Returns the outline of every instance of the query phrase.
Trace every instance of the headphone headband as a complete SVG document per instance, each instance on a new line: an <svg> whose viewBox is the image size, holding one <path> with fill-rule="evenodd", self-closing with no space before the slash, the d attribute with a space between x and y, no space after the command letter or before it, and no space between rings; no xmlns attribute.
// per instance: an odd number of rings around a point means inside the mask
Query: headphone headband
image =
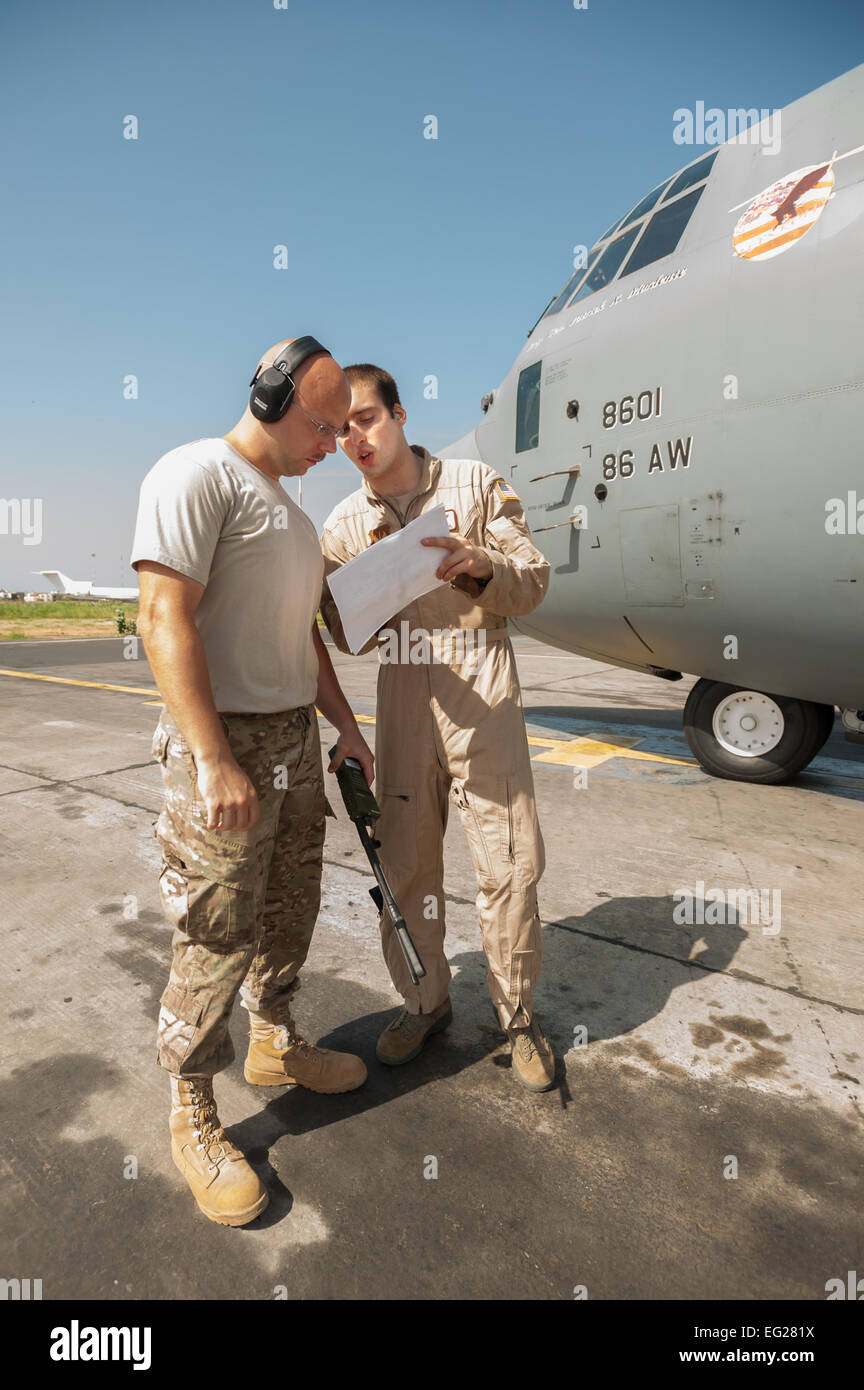
<svg viewBox="0 0 864 1390"><path fill-rule="evenodd" d="M273 364L264 370L258 369L251 382L250 410L254 417L266 423L274 423L283 417L292 402L295 389L293 374L304 361L318 353L332 354L316 339L310 335L305 335L292 342L279 352Z"/></svg>

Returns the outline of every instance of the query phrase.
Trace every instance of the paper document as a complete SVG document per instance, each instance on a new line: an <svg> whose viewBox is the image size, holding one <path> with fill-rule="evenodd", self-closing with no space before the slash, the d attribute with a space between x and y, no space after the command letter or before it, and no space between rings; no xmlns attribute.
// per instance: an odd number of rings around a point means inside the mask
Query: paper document
<svg viewBox="0 0 864 1390"><path fill-rule="evenodd" d="M436 571L448 553L443 547L424 547L420 543L425 537L445 537L450 534L444 506L439 504L404 527L378 541L329 576L329 586L340 615L346 639L352 652L357 654L367 640L409 603L447 582L436 579Z"/></svg>

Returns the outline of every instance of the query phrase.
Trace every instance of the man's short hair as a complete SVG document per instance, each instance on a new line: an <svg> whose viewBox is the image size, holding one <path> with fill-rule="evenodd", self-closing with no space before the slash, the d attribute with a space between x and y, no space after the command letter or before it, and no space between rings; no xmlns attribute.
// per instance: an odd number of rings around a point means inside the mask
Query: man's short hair
<svg viewBox="0 0 864 1390"><path fill-rule="evenodd" d="M393 376L384 369L369 363L347 365L343 370L353 391L355 384L369 385L373 387L390 415L392 416L396 405L401 405L397 384Z"/></svg>

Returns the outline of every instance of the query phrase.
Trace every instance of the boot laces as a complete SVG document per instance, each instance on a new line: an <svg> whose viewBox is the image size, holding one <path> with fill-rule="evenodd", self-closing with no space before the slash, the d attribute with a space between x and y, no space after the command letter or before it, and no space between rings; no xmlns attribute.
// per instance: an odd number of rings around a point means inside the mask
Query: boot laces
<svg viewBox="0 0 864 1390"><path fill-rule="evenodd" d="M516 1044L521 1055L526 1062L530 1062L534 1054L539 1051L532 1033L529 1029L517 1030Z"/></svg>
<svg viewBox="0 0 864 1390"><path fill-rule="evenodd" d="M529 1025L512 1030L515 1035L514 1046L519 1052L525 1062L529 1063L535 1054L539 1056L541 1052L536 1029L536 1020L532 1019Z"/></svg>
<svg viewBox="0 0 864 1390"><path fill-rule="evenodd" d="M198 1086L190 1085L189 1096L193 1106L193 1127L199 1142L197 1148L205 1152L210 1161L217 1163L227 1156L223 1143L225 1137L222 1127L219 1123L215 1099L211 1088Z"/></svg>
<svg viewBox="0 0 864 1390"><path fill-rule="evenodd" d="M402 1013L392 1025L393 1032L401 1033L410 1039L418 1030L422 1015L413 1015L404 1009Z"/></svg>
<svg viewBox="0 0 864 1390"><path fill-rule="evenodd" d="M277 1050L295 1050L299 1053L312 1055L318 1050L311 1044L296 1034L293 1024L287 1024L275 1025L274 1043Z"/></svg>

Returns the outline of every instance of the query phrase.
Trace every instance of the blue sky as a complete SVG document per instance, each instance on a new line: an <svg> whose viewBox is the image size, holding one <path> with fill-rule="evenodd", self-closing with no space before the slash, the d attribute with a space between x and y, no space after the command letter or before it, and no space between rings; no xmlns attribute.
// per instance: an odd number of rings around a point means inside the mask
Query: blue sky
<svg viewBox="0 0 864 1390"><path fill-rule="evenodd" d="M672 142L677 107L781 107L864 60L864 13L859 0L591 0L579 11L570 0L434 0L289 0L281 10L270 0L46 0L38 5L16 0L0 16L0 89L6 138L2 164L2 438L0 497L42 498L42 543L0 533L0 586L30 587L30 571L51 567L104 584L134 584L128 562L139 481L160 454L190 439L224 433L242 413L252 368L264 347L284 336L313 332L343 361L374 360L395 372L409 417L409 439L435 449L464 434L478 419L480 397L504 377L535 318L567 277L574 243L590 243L657 181L698 154ZM304 505L318 526L333 504L356 485L357 473L340 452L304 480ZM123 400L126 375L139 378L139 399ZM288 269L273 269L273 247L288 247ZM122 138L126 115L138 117L138 140ZM422 138L427 115L438 117L438 140ZM438 376L438 400L423 399L428 374Z"/></svg>

